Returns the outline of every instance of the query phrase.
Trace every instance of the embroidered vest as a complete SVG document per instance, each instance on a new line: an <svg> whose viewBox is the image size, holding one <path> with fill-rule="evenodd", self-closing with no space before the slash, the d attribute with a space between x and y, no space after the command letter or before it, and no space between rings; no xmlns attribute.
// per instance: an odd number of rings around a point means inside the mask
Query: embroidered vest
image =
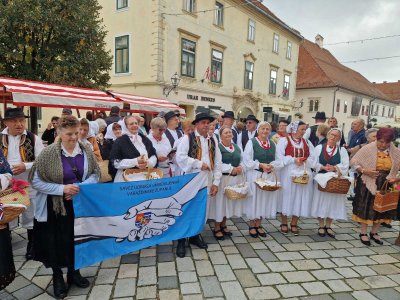
<svg viewBox="0 0 400 300"><path fill-rule="evenodd" d="M195 133L193 131L193 133L189 135L189 148L188 155L189 157L197 159L201 161L202 155L202 151L201 146L200 137L196 137ZM208 143L209 157L212 171L214 169L215 155L215 151L216 147L214 138L210 138L208 139Z"/></svg>
<svg viewBox="0 0 400 300"><path fill-rule="evenodd" d="M324 166L328 164L334 166L340 163L341 162L340 149L341 148L337 149L337 152L328 160L325 159L324 154L324 150L326 149L326 145L327 144L323 145L322 150L319 156L319 163ZM326 173L325 169L319 172L322 173Z"/></svg>
<svg viewBox="0 0 400 300"><path fill-rule="evenodd" d="M174 145L175 140L173 136L168 129L166 131L165 129L165 134L169 141L171 145L172 148ZM176 131L178 136L178 139L182 137L182 133L181 131L177 129Z"/></svg>
<svg viewBox="0 0 400 300"><path fill-rule="evenodd" d="M253 148L253 160L257 160L261 163L265 163L268 164L275 160L276 146L274 142L270 139L268 139L270 144L270 148L266 149L262 148L256 138L252 138ZM262 168L258 170L262 172Z"/></svg>
<svg viewBox="0 0 400 300"><path fill-rule="evenodd" d="M230 164L234 167L238 167L240 164L241 157L241 153L240 149L236 144L232 144L234 148L234 150L233 152L229 152L222 144L219 144L219 148L221 152L222 158L222 163L226 164Z"/></svg>
<svg viewBox="0 0 400 300"><path fill-rule="evenodd" d="M249 141L249 135L247 130L243 130L242 133L242 148L244 152L245 146L246 146L248 141ZM257 130L254 136L255 137L259 136L258 135Z"/></svg>
<svg viewBox="0 0 400 300"><path fill-rule="evenodd" d="M21 135L21 137L19 149L20 155L22 162L31 162L35 160L35 153L34 149L35 145L35 135L32 133L27 131L27 135ZM2 149L5 157L7 158L8 154L8 135L6 134L0 134L0 146Z"/></svg>
<svg viewBox="0 0 400 300"><path fill-rule="evenodd" d="M308 158L310 155L309 147L307 142L303 137L302 139L303 143L303 147L302 149L294 147L289 137L286 137L288 144L286 147L285 152L285 156L291 156L295 158L301 157Z"/></svg>

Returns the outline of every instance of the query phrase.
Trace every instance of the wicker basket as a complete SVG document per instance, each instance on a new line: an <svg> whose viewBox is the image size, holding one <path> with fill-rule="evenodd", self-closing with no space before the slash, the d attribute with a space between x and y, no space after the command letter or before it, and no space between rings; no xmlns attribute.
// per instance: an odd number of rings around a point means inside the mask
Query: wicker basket
<svg viewBox="0 0 400 300"><path fill-rule="evenodd" d="M158 178L163 178L163 173L161 169L157 168L150 168L146 169L128 169L124 170L123 175L124 180L128 182L129 181L127 177L127 175L132 174L145 173L145 180L151 180L150 175L151 173L155 172L160 177Z"/></svg>
<svg viewBox="0 0 400 300"><path fill-rule="evenodd" d="M100 170L100 182L108 182L112 181L112 179L111 175L110 175L108 170L109 160L105 160L98 162L98 163Z"/></svg>
<svg viewBox="0 0 400 300"><path fill-rule="evenodd" d="M306 163L303 164L304 168L304 172L303 175L299 176L292 176L292 182L298 184L307 184L309 181L309 176L306 171Z"/></svg>
<svg viewBox="0 0 400 300"><path fill-rule="evenodd" d="M275 191L281 188L282 187L278 185L277 177L275 172L276 171L272 170L272 174L274 175L275 181L275 185L273 186L268 186L266 185L262 186L256 181L255 183L258 188L265 191ZM264 174L264 172L263 172L260 177L261 178L263 178Z"/></svg>
<svg viewBox="0 0 400 300"><path fill-rule="evenodd" d="M224 190L224 192L226 196L229 200L243 200L247 198L248 193L248 189L247 187L247 192L246 193L242 193L238 192L233 189L233 186L226 186ZM245 183L245 179L243 175L243 173L241 176L243 180L244 181L240 184L236 185L236 187L243 187L243 188L247 186L248 187L248 185L246 181Z"/></svg>
<svg viewBox="0 0 400 300"><path fill-rule="evenodd" d="M4 229L8 223L9 223L15 219L18 218L19 215L24 212L26 208L22 207L5 207L1 208L0 206L0 214L2 214L2 217L0 221L0 229Z"/></svg>
<svg viewBox="0 0 400 300"><path fill-rule="evenodd" d="M376 211L381 213L397 209L399 198L399 193L397 190L393 191L389 191L389 183L390 182L386 181L383 185L381 190L377 191L375 196L374 201L373 209Z"/></svg>
<svg viewBox="0 0 400 300"><path fill-rule="evenodd" d="M28 187L24 187L22 192L18 191L14 191L11 187L3 191L0 191L0 204L9 204L13 205L14 204L22 205L25 207L1 207L2 217L0 221L0 228L3 228L6 224L15 219L30 205L29 193L28 192ZM12 183L16 182L13 179ZM20 182L28 184L22 181Z"/></svg>
<svg viewBox="0 0 400 300"><path fill-rule="evenodd" d="M342 175L339 169L337 167L338 177L336 178L331 178L327 183L326 188L322 188L318 183L318 190L323 192L341 194L347 194L350 187L351 183L348 179L342 178L341 177Z"/></svg>

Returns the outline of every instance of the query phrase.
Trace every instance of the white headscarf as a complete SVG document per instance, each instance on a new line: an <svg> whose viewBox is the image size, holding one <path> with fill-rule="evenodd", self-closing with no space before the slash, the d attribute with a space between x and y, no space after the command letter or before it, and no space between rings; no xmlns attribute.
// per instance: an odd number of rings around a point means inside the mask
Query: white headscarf
<svg viewBox="0 0 400 300"><path fill-rule="evenodd" d="M99 132L99 124L95 121L89 121L89 127L88 138L92 137L96 137Z"/></svg>
<svg viewBox="0 0 400 300"><path fill-rule="evenodd" d="M121 127L122 131L122 134L130 134L130 133L125 124L125 118L124 118L120 120L119 119L118 123Z"/></svg>
<svg viewBox="0 0 400 300"><path fill-rule="evenodd" d="M112 122L114 123L109 124L107 127L106 133L104 138L106 139L110 139L114 141L117 139L117 138L112 129L113 125L116 124L120 124L116 122Z"/></svg>

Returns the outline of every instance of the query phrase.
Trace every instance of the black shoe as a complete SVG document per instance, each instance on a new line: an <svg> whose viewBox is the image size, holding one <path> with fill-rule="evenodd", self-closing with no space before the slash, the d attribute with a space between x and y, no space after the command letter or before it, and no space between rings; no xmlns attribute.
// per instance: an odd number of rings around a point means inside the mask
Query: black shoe
<svg viewBox="0 0 400 300"><path fill-rule="evenodd" d="M253 238L257 238L259 234L257 228L258 227L249 227L249 235ZM256 233L251 233L251 230L255 230Z"/></svg>
<svg viewBox="0 0 400 300"><path fill-rule="evenodd" d="M208 247L208 246L204 241L200 234L189 238L189 243L195 245L200 248L203 249L207 249Z"/></svg>
<svg viewBox="0 0 400 300"><path fill-rule="evenodd" d="M176 255L181 258L185 257L186 251L186 239L179 239L178 242L176 251Z"/></svg>
<svg viewBox="0 0 400 300"><path fill-rule="evenodd" d="M90 282L80 274L79 270L74 270L76 271L69 272L67 275L67 282L70 287L73 284L81 288L87 288L90 284Z"/></svg>
<svg viewBox="0 0 400 300"><path fill-rule="evenodd" d="M215 239L219 240L223 240L225 239L223 230L222 229L222 228L218 230L214 230L213 232L213 236L214 234ZM218 235L219 233L223 235Z"/></svg>
<svg viewBox="0 0 400 300"><path fill-rule="evenodd" d="M335 235L333 230L329 227L325 227L325 230L328 236L332 238L335 238Z"/></svg>
<svg viewBox="0 0 400 300"><path fill-rule="evenodd" d="M34 255L33 240L33 229L29 229L27 230L28 242L25 256L27 260L29 260L33 259Z"/></svg>
<svg viewBox="0 0 400 300"><path fill-rule="evenodd" d="M256 230L259 236L264 237L264 238L267 237L267 233L263 230L263 227L259 226Z"/></svg>
<svg viewBox="0 0 400 300"><path fill-rule="evenodd" d="M381 226L383 226L383 227L391 229L392 227L392 225L387 223L382 223Z"/></svg>
<svg viewBox="0 0 400 300"><path fill-rule="evenodd" d="M319 227L318 230L318 235L321 237L325 237L326 235L326 228L324 227Z"/></svg>
<svg viewBox="0 0 400 300"><path fill-rule="evenodd" d="M60 274L53 274L53 284L54 294L57 299L62 299L66 297L68 292L62 273Z"/></svg>
<svg viewBox="0 0 400 300"><path fill-rule="evenodd" d="M362 236L369 236L366 234L359 234L360 240L364 245L371 246L371 244L370 240L366 241L362 240Z"/></svg>
<svg viewBox="0 0 400 300"><path fill-rule="evenodd" d="M379 236L379 234L378 233L374 233L370 232L370 239L372 239L376 244L383 245L383 241L379 239L375 238L375 236Z"/></svg>
<svg viewBox="0 0 400 300"><path fill-rule="evenodd" d="M232 232L228 231L226 231L227 227L228 226L224 226L222 227L221 228L221 229L225 236L231 237L232 236Z"/></svg>

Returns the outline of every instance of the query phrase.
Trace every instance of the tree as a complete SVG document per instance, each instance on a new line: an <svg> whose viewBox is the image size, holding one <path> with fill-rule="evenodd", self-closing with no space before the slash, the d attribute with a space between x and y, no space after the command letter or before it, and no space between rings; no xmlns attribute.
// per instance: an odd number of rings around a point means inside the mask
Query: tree
<svg viewBox="0 0 400 300"><path fill-rule="evenodd" d="M106 32L99 16L100 5L97 0L0 0L0 76L3 76L62 84L93 88L105 88L110 78L109 73L112 62L110 51L106 51L106 45L104 40ZM31 115L37 115L31 111Z"/></svg>

